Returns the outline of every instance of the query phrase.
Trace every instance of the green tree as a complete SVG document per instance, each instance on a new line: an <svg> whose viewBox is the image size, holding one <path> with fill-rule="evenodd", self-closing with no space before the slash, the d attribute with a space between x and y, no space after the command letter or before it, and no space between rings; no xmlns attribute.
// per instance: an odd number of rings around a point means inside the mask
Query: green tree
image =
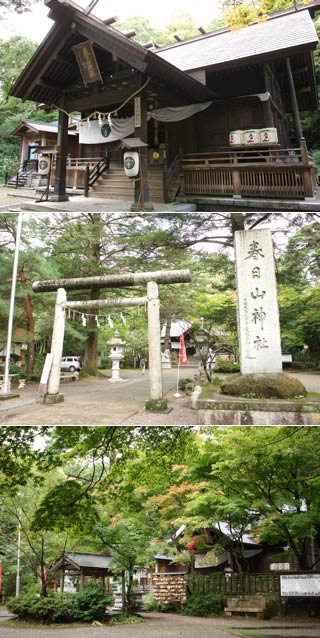
<svg viewBox="0 0 320 638"><path fill-rule="evenodd" d="M189 532L226 524L228 531L228 537L233 539L233 549L239 570L245 569L243 550L243 534L250 532L262 540L281 545L288 545L291 554L296 558L301 569L312 569L314 561L312 548L320 520L318 489L319 477L317 464L320 442L319 428L290 427L256 428L235 427L231 428L205 428L207 438L200 446L200 453L187 470L183 470L176 492L184 497L177 522L183 520L188 526Z"/></svg>

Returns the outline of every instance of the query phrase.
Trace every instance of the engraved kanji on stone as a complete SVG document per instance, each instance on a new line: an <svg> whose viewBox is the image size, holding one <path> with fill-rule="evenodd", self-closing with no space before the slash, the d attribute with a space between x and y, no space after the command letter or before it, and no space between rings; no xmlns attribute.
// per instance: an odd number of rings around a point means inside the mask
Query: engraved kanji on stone
<svg viewBox="0 0 320 638"><path fill-rule="evenodd" d="M266 314L262 307L260 307L260 309L255 308L252 314L252 320L256 325L258 321L259 323L260 321L261 328L263 331L263 324L266 317Z"/></svg>
<svg viewBox="0 0 320 638"><path fill-rule="evenodd" d="M254 300L260 297L262 300L263 298L266 293L266 291L265 290L261 290L261 291L256 287L254 291L251 292L251 296Z"/></svg>
<svg viewBox="0 0 320 638"><path fill-rule="evenodd" d="M262 277L261 276L261 272L259 267L257 266L252 269L252 275L254 279Z"/></svg>
<svg viewBox="0 0 320 638"><path fill-rule="evenodd" d="M265 348L269 348L268 344L266 339L261 337L257 336L255 341L252 343L254 343L254 347L256 350L260 350Z"/></svg>
<svg viewBox="0 0 320 638"><path fill-rule="evenodd" d="M251 244L249 246L248 256L244 259L254 258L252 259L256 260L260 257L264 257L264 255L262 252L262 248L259 247L259 242L253 240Z"/></svg>

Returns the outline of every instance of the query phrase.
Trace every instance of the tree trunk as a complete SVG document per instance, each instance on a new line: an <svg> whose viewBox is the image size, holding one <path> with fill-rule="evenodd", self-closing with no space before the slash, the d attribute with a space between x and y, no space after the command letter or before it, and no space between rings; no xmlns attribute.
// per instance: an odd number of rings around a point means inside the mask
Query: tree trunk
<svg viewBox="0 0 320 638"><path fill-rule="evenodd" d="M96 376L97 372L97 354L98 334L98 330L95 319L95 313L91 309L90 314L87 319L87 326L88 328L83 368L84 373L91 376ZM90 299L93 300L99 299L100 294L100 290L90 290Z"/></svg>
<svg viewBox="0 0 320 638"><path fill-rule="evenodd" d="M32 309L28 293L24 298L24 303L27 319L28 348L27 361L27 370L26 368L27 379L31 379L30 378L33 372L34 364L35 345L34 332L34 321ZM26 284L26 278L25 273L23 267L19 271L19 278L22 284Z"/></svg>
<svg viewBox="0 0 320 638"><path fill-rule="evenodd" d="M131 565L128 570L128 574L127 595L127 612L130 616L134 611L133 589L133 568Z"/></svg>
<svg viewBox="0 0 320 638"><path fill-rule="evenodd" d="M126 590L126 586L125 571L123 571L121 575L122 596L122 611L126 613L127 607Z"/></svg>
<svg viewBox="0 0 320 638"><path fill-rule="evenodd" d="M166 327L164 341L164 351L167 350L171 351L171 342L170 335L172 320L172 315L168 313L166 317Z"/></svg>
<svg viewBox="0 0 320 638"><path fill-rule="evenodd" d="M47 578L45 570L44 559L44 537L42 537L41 544L40 568L41 591L40 597L47 597Z"/></svg>

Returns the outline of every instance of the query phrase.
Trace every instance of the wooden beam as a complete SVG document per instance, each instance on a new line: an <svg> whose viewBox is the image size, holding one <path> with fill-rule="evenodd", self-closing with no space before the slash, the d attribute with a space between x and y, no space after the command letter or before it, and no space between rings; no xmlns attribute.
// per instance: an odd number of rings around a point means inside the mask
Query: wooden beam
<svg viewBox="0 0 320 638"><path fill-rule="evenodd" d="M91 0L91 1L84 10L84 14L87 15L89 15L95 7L98 4L99 0Z"/></svg>
<svg viewBox="0 0 320 638"><path fill-rule="evenodd" d="M39 80L45 73L59 52L66 37L70 32L68 26L65 22L54 27L47 37L45 42L50 43L50 53L44 61L41 57L41 53L35 54L36 58L34 61L31 60L26 70L23 74L23 86L27 88L22 88L22 94L20 94L19 87L19 78L17 82L17 90L11 94L16 95L24 100L28 99Z"/></svg>
<svg viewBox="0 0 320 638"><path fill-rule="evenodd" d="M89 24L88 21L90 18L79 15L75 16L76 26L76 31L84 36L92 42L97 44L106 50L115 55L138 70L144 72L147 67L147 63L141 55L137 54L136 45L125 39L120 33L116 35L116 30L112 30L113 37L111 39L108 33L98 29L96 25Z"/></svg>
<svg viewBox="0 0 320 638"><path fill-rule="evenodd" d="M105 106L119 105L140 87L138 83L133 83L132 85L113 91L99 92L95 91L91 94L87 96L78 98L74 97L70 99L66 98L66 110L69 112L73 110L77 110L82 111L93 108L97 108Z"/></svg>
<svg viewBox="0 0 320 638"><path fill-rule="evenodd" d="M296 91L293 78L291 67L290 59L287 57L285 61L289 91L293 120L295 132L296 142L300 147L301 139L303 136L301 124L298 104Z"/></svg>
<svg viewBox="0 0 320 638"><path fill-rule="evenodd" d="M124 32L123 34L127 39L131 39L131 38L136 36L137 34L138 33L134 30L130 30L132 31Z"/></svg>
<svg viewBox="0 0 320 638"><path fill-rule="evenodd" d="M109 25L111 25L117 22L118 21L118 17L116 16L112 16L114 17L111 17L107 19L103 20L103 23L108 26Z"/></svg>

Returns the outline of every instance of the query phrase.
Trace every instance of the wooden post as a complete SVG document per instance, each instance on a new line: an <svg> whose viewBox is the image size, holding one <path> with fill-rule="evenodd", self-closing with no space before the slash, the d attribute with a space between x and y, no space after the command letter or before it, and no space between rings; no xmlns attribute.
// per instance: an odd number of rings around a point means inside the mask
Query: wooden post
<svg viewBox="0 0 320 638"><path fill-rule="evenodd" d="M241 186L240 173L239 169L232 169L232 173L233 191L233 198L238 199L242 198L241 197ZM237 154L234 159L234 163L238 163L238 159Z"/></svg>
<svg viewBox="0 0 320 638"><path fill-rule="evenodd" d="M68 199L66 192L66 169L67 155L68 133L68 114L59 109L58 133L57 146L56 166L55 175L54 198L57 201L67 201Z"/></svg>
<svg viewBox="0 0 320 638"><path fill-rule="evenodd" d="M140 163L140 180L136 180L134 192L135 200L131 208L134 211L138 210L149 211L153 211L154 209L152 204L150 201L148 175L148 147L142 147L139 149ZM147 110L148 108L146 95L143 92L140 97L141 101L141 126L135 128L135 137L140 138L143 142L148 143L147 114Z"/></svg>
<svg viewBox="0 0 320 638"><path fill-rule="evenodd" d="M63 569L61 569L60 572L60 593L62 593L64 592L64 588L65 576Z"/></svg>
<svg viewBox="0 0 320 638"><path fill-rule="evenodd" d="M47 387L47 392L43 398L43 403L50 404L61 402L64 400L63 395L59 393L61 368L60 370L63 347L65 324L65 314L66 292L64 288L58 288L55 308L55 312L52 337L51 351L53 355L52 364Z"/></svg>
<svg viewBox="0 0 320 638"><path fill-rule="evenodd" d="M297 145L300 146L300 141L303 136L298 105L297 97L295 88L291 66L290 59L286 58L285 60L287 76L290 97L292 110L293 120Z"/></svg>
<svg viewBox="0 0 320 638"><path fill-rule="evenodd" d="M85 177L84 192L84 196L87 198L89 195L89 180L90 168L89 164L87 164L85 170Z"/></svg>
<svg viewBox="0 0 320 638"><path fill-rule="evenodd" d="M80 590L81 592L84 588L84 572L82 567L80 570Z"/></svg>
<svg viewBox="0 0 320 638"><path fill-rule="evenodd" d="M303 173L304 188L304 192L305 198L314 198L314 190L311 172L312 167L309 162L308 152L306 142L303 136L300 141L301 159L305 166Z"/></svg>

